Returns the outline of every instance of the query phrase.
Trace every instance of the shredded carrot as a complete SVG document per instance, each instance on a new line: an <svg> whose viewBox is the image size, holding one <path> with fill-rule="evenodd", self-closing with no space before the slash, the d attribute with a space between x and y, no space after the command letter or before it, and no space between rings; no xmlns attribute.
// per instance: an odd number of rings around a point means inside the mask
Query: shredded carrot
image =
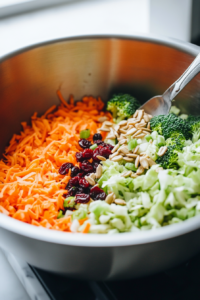
<svg viewBox="0 0 200 300"><path fill-rule="evenodd" d="M31 126L24 122L22 122L23 131L19 134L14 134L8 146L5 150L4 159L0 161L0 212L21 221L40 227L63 231L70 232L71 221L71 217L57 218L59 210L63 208L63 196L66 192L65 187L70 178L70 172L65 176L59 174L58 170L63 163L68 162L78 165L75 154L81 150L78 142L80 138L80 131L89 128L91 134L89 140L92 140L92 136L97 132L101 125L98 121L99 117L103 116L107 116L108 120L112 121L111 115L107 112L102 111L104 104L100 98L88 97L84 97L81 102L74 103L74 99L71 95L69 103L65 101L60 91L56 91L61 103L59 107L54 106L50 107L42 117L38 117L35 112L31 119ZM83 233L89 233L90 224L87 222ZM79 220L80 226L88 219ZM105 139L106 132L101 133Z"/></svg>
<svg viewBox="0 0 200 300"><path fill-rule="evenodd" d="M88 233L91 225L90 223L86 223L86 225L82 232L83 233Z"/></svg>

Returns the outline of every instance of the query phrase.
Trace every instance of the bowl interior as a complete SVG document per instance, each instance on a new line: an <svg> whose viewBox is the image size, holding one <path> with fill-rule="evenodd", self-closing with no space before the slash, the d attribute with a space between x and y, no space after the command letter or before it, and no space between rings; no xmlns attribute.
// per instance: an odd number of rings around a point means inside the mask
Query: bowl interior
<svg viewBox="0 0 200 300"><path fill-rule="evenodd" d="M79 100L85 95L101 96L105 102L114 92L127 92L138 98L142 103L155 95L162 94L185 70L194 58L194 51L189 51L187 47L179 47L177 42L166 43L151 39L115 37L85 37L77 39L68 39L40 45L14 54L4 58L1 63L0 68L0 103L1 107L0 114L0 134L1 138L0 149L1 154L14 132L19 132L21 128L20 122L25 121L29 121L32 114L36 111L40 115L52 105L59 103L56 94L56 90L60 89L65 99L68 99L69 95L73 94L76 100ZM181 108L183 112L188 112L196 114L200 113L200 97L199 88L200 74L179 94L176 100L177 105Z"/></svg>

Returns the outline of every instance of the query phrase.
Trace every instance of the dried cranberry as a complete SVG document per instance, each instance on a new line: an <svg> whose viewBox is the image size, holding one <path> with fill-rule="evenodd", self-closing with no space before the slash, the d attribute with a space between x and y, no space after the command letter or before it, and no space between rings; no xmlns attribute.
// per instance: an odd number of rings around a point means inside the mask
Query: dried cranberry
<svg viewBox="0 0 200 300"><path fill-rule="evenodd" d="M82 152L78 152L75 154L77 162L80 162L84 160L83 155L82 157Z"/></svg>
<svg viewBox="0 0 200 300"><path fill-rule="evenodd" d="M109 147L107 146L105 147L104 147L100 149L99 150L100 155L106 158L108 158L111 153L112 153Z"/></svg>
<svg viewBox="0 0 200 300"><path fill-rule="evenodd" d="M80 169L76 166L74 166L71 170L71 177L73 177L77 175L80 171Z"/></svg>
<svg viewBox="0 0 200 300"><path fill-rule="evenodd" d="M80 185L79 184L79 179L81 179L77 176L76 176L72 178L71 178L68 183L66 187L67 190L68 188L68 190L72 187Z"/></svg>
<svg viewBox="0 0 200 300"><path fill-rule="evenodd" d="M84 149L90 148L91 144L91 142L85 139L80 139L78 143L79 143L80 147Z"/></svg>
<svg viewBox="0 0 200 300"><path fill-rule="evenodd" d="M66 197L73 196L75 196L77 192L77 188L75 186L73 187L72 187L69 189L67 194Z"/></svg>
<svg viewBox="0 0 200 300"><path fill-rule="evenodd" d="M83 162L85 163L80 163L80 168L86 173L94 172L94 170L92 164L88 162Z"/></svg>
<svg viewBox="0 0 200 300"><path fill-rule="evenodd" d="M99 147L99 145L105 146L106 144L101 140L95 140L95 145L96 143Z"/></svg>
<svg viewBox="0 0 200 300"><path fill-rule="evenodd" d="M81 178L80 180L79 178L79 185L84 188L88 188L90 184L89 183L85 178Z"/></svg>
<svg viewBox="0 0 200 300"><path fill-rule="evenodd" d="M77 190L76 194L85 193L87 193L87 189L84 188L80 186L76 188Z"/></svg>
<svg viewBox="0 0 200 300"><path fill-rule="evenodd" d="M75 201L77 203L88 203L90 200L90 196L87 194L82 193L80 194L76 194Z"/></svg>
<svg viewBox="0 0 200 300"><path fill-rule="evenodd" d="M93 150L91 149L85 149L82 153L83 158L86 159L91 159L93 156Z"/></svg>
<svg viewBox="0 0 200 300"><path fill-rule="evenodd" d="M92 187L90 191L90 197L94 200L105 200L106 196L106 194L103 190L96 186L94 187Z"/></svg>
<svg viewBox="0 0 200 300"><path fill-rule="evenodd" d="M96 140L102 140L102 135L99 133L95 133L93 136L93 142L94 140L96 144Z"/></svg>
<svg viewBox="0 0 200 300"><path fill-rule="evenodd" d="M63 163L59 169L59 174L64 175L66 175L68 173L69 169L74 167L75 166L71 163L64 163L64 165Z"/></svg>
<svg viewBox="0 0 200 300"><path fill-rule="evenodd" d="M104 146L98 146L93 152L93 160L99 162L99 159L95 156L100 155L102 155L100 153L100 149L104 148L102 147Z"/></svg>
<svg viewBox="0 0 200 300"><path fill-rule="evenodd" d="M110 144L104 144L108 146L111 151L113 150L114 146Z"/></svg>
<svg viewBox="0 0 200 300"><path fill-rule="evenodd" d="M92 163L94 170L95 172L99 164L98 162L93 162L93 165Z"/></svg>

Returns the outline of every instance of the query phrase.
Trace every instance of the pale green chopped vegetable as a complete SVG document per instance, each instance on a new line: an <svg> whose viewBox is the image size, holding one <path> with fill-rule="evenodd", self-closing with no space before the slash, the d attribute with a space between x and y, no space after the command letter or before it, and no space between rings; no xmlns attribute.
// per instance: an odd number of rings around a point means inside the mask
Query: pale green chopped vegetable
<svg viewBox="0 0 200 300"><path fill-rule="evenodd" d="M171 108L169 112L170 113L172 113L176 115L179 115L180 111L180 109L175 106L171 106Z"/></svg>

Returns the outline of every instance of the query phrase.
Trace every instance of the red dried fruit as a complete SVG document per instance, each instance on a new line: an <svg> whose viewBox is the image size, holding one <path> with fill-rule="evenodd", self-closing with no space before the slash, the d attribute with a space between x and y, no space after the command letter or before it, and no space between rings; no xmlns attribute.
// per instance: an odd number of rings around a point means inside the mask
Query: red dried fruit
<svg viewBox="0 0 200 300"><path fill-rule="evenodd" d="M81 179L77 176L76 176L72 178L71 178L68 183L66 187L67 190L68 188L68 190L72 187L80 185L79 184L79 179Z"/></svg>
<svg viewBox="0 0 200 300"><path fill-rule="evenodd" d="M87 194L82 193L80 194L76 194L75 198L75 202L78 203L88 203L90 200L90 196Z"/></svg>
<svg viewBox="0 0 200 300"><path fill-rule="evenodd" d="M82 152L78 152L75 154L77 162L80 162L84 160L83 155L82 157Z"/></svg>
<svg viewBox="0 0 200 300"><path fill-rule="evenodd" d="M95 172L99 164L98 162L93 162L92 164L93 166Z"/></svg>
<svg viewBox="0 0 200 300"><path fill-rule="evenodd" d="M85 178L81 178L80 180L79 178L79 185L84 188L88 188L90 184L89 183Z"/></svg>
<svg viewBox="0 0 200 300"><path fill-rule="evenodd" d="M94 140L96 144L96 140L102 140L102 135L99 133L95 133L93 136L93 142Z"/></svg>
<svg viewBox="0 0 200 300"><path fill-rule="evenodd" d="M106 194L103 190L96 186L95 186L91 188L90 193L90 197L94 200L105 200L106 196Z"/></svg>
<svg viewBox="0 0 200 300"><path fill-rule="evenodd" d="M109 147L107 146L105 147L104 147L100 149L99 150L100 155L106 158L109 158L109 155L112 153Z"/></svg>
<svg viewBox="0 0 200 300"><path fill-rule="evenodd" d="M80 139L78 143L79 143L80 147L84 149L90 148L91 144L92 146L91 142L85 139Z"/></svg>
<svg viewBox="0 0 200 300"><path fill-rule="evenodd" d="M94 170L92 164L88 162L82 162L84 163L80 163L80 168L86 173L90 173L94 172Z"/></svg>
<svg viewBox="0 0 200 300"><path fill-rule="evenodd" d="M108 146L111 151L113 150L114 146L110 144L104 144Z"/></svg>
<svg viewBox="0 0 200 300"><path fill-rule="evenodd" d="M86 159L91 159L93 156L93 150L91 149L85 149L82 153L83 158Z"/></svg>
<svg viewBox="0 0 200 300"><path fill-rule="evenodd" d="M71 163L65 163L60 166L62 167L60 167L58 172L60 173L58 174L65 175L69 172L69 169L74 167L75 166Z"/></svg>
<svg viewBox="0 0 200 300"><path fill-rule="evenodd" d="M97 147L93 152L93 160L99 162L101 161L95 156L100 155L101 155L100 150L103 149L103 145L102 147L101 145Z"/></svg>
<svg viewBox="0 0 200 300"><path fill-rule="evenodd" d="M100 145L105 146L106 144L101 140L96 140L94 141L96 145L97 143L98 147Z"/></svg>
<svg viewBox="0 0 200 300"><path fill-rule="evenodd" d="M80 171L80 169L76 166L74 166L71 170L71 177L73 177L77 175Z"/></svg>

